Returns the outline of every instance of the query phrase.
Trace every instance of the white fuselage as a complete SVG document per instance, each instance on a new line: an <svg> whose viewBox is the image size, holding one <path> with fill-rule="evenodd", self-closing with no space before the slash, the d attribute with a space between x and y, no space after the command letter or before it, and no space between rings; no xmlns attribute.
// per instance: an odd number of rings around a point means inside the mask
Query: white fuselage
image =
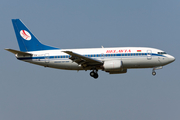
<svg viewBox="0 0 180 120"><path fill-rule="evenodd" d="M12 19L14 29L20 50L20 51L7 48L4 49L16 55L17 59L34 64L40 65L42 66L60 69L71 70L91 70L90 76L96 79L98 78L98 70L102 70L111 74L119 74L126 73L127 69L136 68L153 68L152 75L156 75L155 70L160 69L164 66L174 61L176 59L172 56L167 54L163 51L158 49L146 47L125 47L103 48L80 49L61 49L54 47L42 44L30 31L20 19Z"/></svg>
<svg viewBox="0 0 180 120"><path fill-rule="evenodd" d="M30 57L17 56L18 59L21 60L35 64L47 67L58 68L56 69L76 70L84 70L82 66L77 64L78 63L74 62L70 59L69 60L70 55L67 54L62 51L71 51L90 58L96 59L102 61L121 60L123 65L124 70L125 69L138 68L151 68L161 66L163 66L170 63L174 61L174 57L170 55L166 54L157 54L160 53L166 53L163 51L158 49L145 47L115 47L113 48L101 48L81 49L67 49L47 50L37 51L31 52L27 52L33 54L33 55L34 56ZM92 68L86 68L86 70L90 70Z"/></svg>

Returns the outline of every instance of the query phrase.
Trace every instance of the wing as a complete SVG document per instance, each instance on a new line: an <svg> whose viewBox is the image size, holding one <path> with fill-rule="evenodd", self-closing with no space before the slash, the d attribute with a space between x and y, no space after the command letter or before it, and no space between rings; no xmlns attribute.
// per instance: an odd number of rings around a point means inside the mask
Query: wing
<svg viewBox="0 0 180 120"><path fill-rule="evenodd" d="M61 51L68 54L72 56L68 59L70 59L74 62L75 62L80 65L84 67L95 66L100 66L104 63L103 62L98 60L87 57L73 52L71 51Z"/></svg>

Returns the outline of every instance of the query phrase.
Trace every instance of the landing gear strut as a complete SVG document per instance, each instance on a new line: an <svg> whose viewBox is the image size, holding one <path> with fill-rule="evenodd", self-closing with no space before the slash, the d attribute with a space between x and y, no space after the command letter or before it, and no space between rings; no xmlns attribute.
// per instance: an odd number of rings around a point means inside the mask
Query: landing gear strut
<svg viewBox="0 0 180 120"><path fill-rule="evenodd" d="M90 72L90 76L95 78L96 80L98 77L98 72L97 74L98 70L94 70Z"/></svg>
<svg viewBox="0 0 180 120"><path fill-rule="evenodd" d="M158 67L154 67L152 71L152 75L155 76L156 74L155 70L162 69L164 67L160 66Z"/></svg>

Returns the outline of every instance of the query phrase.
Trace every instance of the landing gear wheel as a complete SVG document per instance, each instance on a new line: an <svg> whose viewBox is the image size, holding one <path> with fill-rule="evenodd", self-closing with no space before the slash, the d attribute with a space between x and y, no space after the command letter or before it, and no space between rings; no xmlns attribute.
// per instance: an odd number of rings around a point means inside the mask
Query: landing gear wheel
<svg viewBox="0 0 180 120"><path fill-rule="evenodd" d="M98 74L96 72L93 77L96 79L98 78Z"/></svg>
<svg viewBox="0 0 180 120"><path fill-rule="evenodd" d="M154 72L153 70L152 75L155 76L156 74L155 70Z"/></svg>
<svg viewBox="0 0 180 120"><path fill-rule="evenodd" d="M94 77L95 74L93 70L91 73L90 71L90 76L93 77Z"/></svg>
<svg viewBox="0 0 180 120"><path fill-rule="evenodd" d="M95 78L96 79L97 79L99 75L98 76L97 70L94 70L90 72L90 76Z"/></svg>

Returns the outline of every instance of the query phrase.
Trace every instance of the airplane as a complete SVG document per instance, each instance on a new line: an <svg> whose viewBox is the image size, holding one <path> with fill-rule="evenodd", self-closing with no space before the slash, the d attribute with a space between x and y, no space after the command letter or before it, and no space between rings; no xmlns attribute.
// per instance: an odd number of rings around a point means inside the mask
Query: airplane
<svg viewBox="0 0 180 120"><path fill-rule="evenodd" d="M20 19L12 19L12 22L18 43L20 50L21 51L8 48L4 49L14 54L18 60L20 60L34 64L46 67L68 70L86 70L84 71L90 70L90 76L96 79L98 78L98 70L104 71L110 74L119 74L126 73L127 69L152 68L152 75L156 75L155 69L162 69L164 65L166 65L175 61L175 57L174 57L159 49L147 47L118 47L104 48L102 45L102 48L94 48L72 49L62 49L42 44L30 31Z"/></svg>

